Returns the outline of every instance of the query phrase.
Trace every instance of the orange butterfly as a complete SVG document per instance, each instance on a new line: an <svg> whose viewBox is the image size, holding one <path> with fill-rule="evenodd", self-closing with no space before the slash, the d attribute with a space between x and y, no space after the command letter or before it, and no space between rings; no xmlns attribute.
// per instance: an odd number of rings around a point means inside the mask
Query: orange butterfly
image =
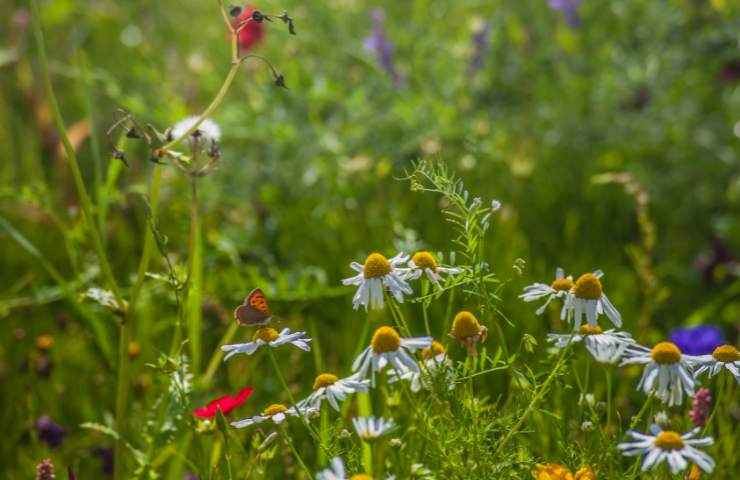
<svg viewBox="0 0 740 480"><path fill-rule="evenodd" d="M235 319L242 325L263 325L268 323L272 320L272 315L268 306L266 297L260 288L254 288L248 295L242 304L235 309L234 314Z"/></svg>

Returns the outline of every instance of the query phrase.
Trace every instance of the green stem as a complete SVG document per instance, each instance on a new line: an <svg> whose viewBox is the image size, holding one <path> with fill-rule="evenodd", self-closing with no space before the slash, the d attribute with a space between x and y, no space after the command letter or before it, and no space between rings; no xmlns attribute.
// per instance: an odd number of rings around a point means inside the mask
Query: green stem
<svg viewBox="0 0 740 480"><path fill-rule="evenodd" d="M296 449L290 437L287 433L284 427L281 430L286 441L290 449L297 460L310 480L313 476L311 472L308 468L300 455Z"/></svg>
<svg viewBox="0 0 740 480"><path fill-rule="evenodd" d="M611 419L612 411L612 376L613 372L611 367L605 367L606 384L607 396L607 408L606 431L609 432L610 430Z"/></svg>
<svg viewBox="0 0 740 480"><path fill-rule="evenodd" d="M428 309L430 302L425 299L422 302L423 322L424 320L425 331L427 336L432 336L429 323L428 313ZM428 292L430 284L431 283L422 278L422 296L425 296Z"/></svg>

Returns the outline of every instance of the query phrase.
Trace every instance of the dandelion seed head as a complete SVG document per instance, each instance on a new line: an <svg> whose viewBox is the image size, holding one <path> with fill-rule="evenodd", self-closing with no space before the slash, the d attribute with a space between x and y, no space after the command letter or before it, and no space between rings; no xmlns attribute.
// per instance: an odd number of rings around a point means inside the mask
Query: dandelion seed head
<svg viewBox="0 0 740 480"><path fill-rule="evenodd" d="M717 361L727 363L733 362L740 361L740 353L735 346L727 344L718 347L713 351L712 355Z"/></svg>
<svg viewBox="0 0 740 480"><path fill-rule="evenodd" d="M571 278L563 278L555 279L551 284L551 289L558 291L570 291L574 287L574 283Z"/></svg>
<svg viewBox="0 0 740 480"><path fill-rule="evenodd" d="M422 357L426 359L431 357L435 357L440 354L445 354L445 347L441 342L434 340L430 349L424 349L421 351Z"/></svg>
<svg viewBox="0 0 740 480"><path fill-rule="evenodd" d="M252 340L253 341L261 340L268 343L276 340L279 336L278 332L274 329L270 327L265 327L257 330L254 334Z"/></svg>
<svg viewBox="0 0 740 480"><path fill-rule="evenodd" d="M676 432L667 430L659 433L655 440L655 445L664 450L678 450L683 448L685 444L680 434Z"/></svg>
<svg viewBox="0 0 740 480"><path fill-rule="evenodd" d="M603 332L602 328L599 326L591 327L587 324L584 324L580 326L579 330L579 334L584 335L589 335L602 334Z"/></svg>
<svg viewBox="0 0 740 480"><path fill-rule="evenodd" d="M589 300L597 300L601 297L603 289L600 280L592 273L587 273L580 276L575 283L574 290L574 295L578 298Z"/></svg>
<svg viewBox="0 0 740 480"><path fill-rule="evenodd" d="M655 363L662 365L679 363L681 357L681 351L676 345L670 342L660 342L651 350L651 356Z"/></svg>
<svg viewBox="0 0 740 480"><path fill-rule="evenodd" d="M338 381L338 377L336 375L329 373L322 373L316 377L313 385L313 389L316 390L320 388L330 386L334 384Z"/></svg>
<svg viewBox="0 0 740 480"><path fill-rule="evenodd" d="M392 267L387 258L381 254L377 253L372 253L367 258L365 262L363 272L365 278L379 278L391 273Z"/></svg>
<svg viewBox="0 0 740 480"><path fill-rule="evenodd" d="M401 342L400 336L398 334L392 327L384 326L377 329L373 335L371 342L372 350L376 353L382 353L396 351L400 348Z"/></svg>
<svg viewBox="0 0 740 480"><path fill-rule="evenodd" d="M467 311L461 311L454 318L451 330L451 335L456 338L461 339L472 337L478 335L480 332L481 327L479 322L473 314Z"/></svg>
<svg viewBox="0 0 740 480"><path fill-rule="evenodd" d="M431 253L424 251L420 251L415 254L412 258L413 263L418 267L422 269L429 269L434 272L438 271L437 270L437 264L434 258Z"/></svg>
<svg viewBox="0 0 740 480"><path fill-rule="evenodd" d="M265 409L261 414L266 417L273 416L280 413L285 413L288 409L286 405L280 404L272 404Z"/></svg>

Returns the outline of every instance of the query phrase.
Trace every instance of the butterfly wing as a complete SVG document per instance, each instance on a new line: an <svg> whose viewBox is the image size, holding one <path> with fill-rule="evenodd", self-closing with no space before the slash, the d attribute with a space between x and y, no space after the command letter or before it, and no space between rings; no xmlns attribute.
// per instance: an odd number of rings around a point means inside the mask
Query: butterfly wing
<svg viewBox="0 0 740 480"><path fill-rule="evenodd" d="M261 325L269 323L272 317L267 303L267 299L261 289L257 288L248 295L243 304L237 307L234 312L235 319L242 325Z"/></svg>

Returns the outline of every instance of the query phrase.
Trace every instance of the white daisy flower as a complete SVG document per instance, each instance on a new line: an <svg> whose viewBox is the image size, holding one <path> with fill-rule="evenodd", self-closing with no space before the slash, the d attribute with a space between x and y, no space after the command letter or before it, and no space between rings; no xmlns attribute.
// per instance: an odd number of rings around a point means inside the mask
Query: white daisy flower
<svg viewBox="0 0 740 480"><path fill-rule="evenodd" d="M437 377L443 375L448 385L449 391L455 388L454 374L452 360L446 355L444 346L439 341L433 341L432 345L430 349L423 349L421 353L424 359L420 364L420 369L416 372L405 367L402 372L392 371L389 375L388 383L393 383L401 380L410 382L410 390L415 393L419 392L422 388L427 389L431 389L433 380Z"/></svg>
<svg viewBox="0 0 740 480"><path fill-rule="evenodd" d="M547 334L548 341L553 342L555 348L559 350L567 346L572 343L583 342L586 348L597 361L601 363L617 363L622 356L629 345L635 344L635 341L629 333L612 329L604 331L599 327L592 328L586 324L580 326L578 333L570 334Z"/></svg>
<svg viewBox="0 0 740 480"><path fill-rule="evenodd" d="M697 377L705 372L709 372L710 378L718 374L722 368L726 369L732 375L740 385L740 353L736 347L732 345L726 344L716 348L711 355L704 355L695 357L694 366L698 367L694 373L694 376Z"/></svg>
<svg viewBox="0 0 740 480"><path fill-rule="evenodd" d="M331 467L323 470L318 473L315 480L372 480L372 476L365 474L356 474L348 477L346 471L343 461L340 457L334 457L331 461ZM396 476L390 476L385 479L388 480L395 480Z"/></svg>
<svg viewBox="0 0 740 480"><path fill-rule="evenodd" d="M387 286L389 291L399 303L403 303L404 294L409 295L414 292L406 281L409 269L398 267L408 261L409 257L402 252L389 259L378 253L369 254L363 266L356 262L351 262L351 268L359 273L355 276L342 280L343 285L356 285L358 288L353 298L353 308L357 310L361 304L366 309L371 308L384 308L384 290Z"/></svg>
<svg viewBox="0 0 740 480"><path fill-rule="evenodd" d="M604 313L616 327L621 327L622 323L620 314L603 292L603 288L600 279L604 274L600 269L594 272L581 275L576 281L566 299L561 316L574 321L574 328L578 329L582 322L582 318L584 314L589 324L592 328L597 326L597 317Z"/></svg>
<svg viewBox="0 0 740 480"><path fill-rule="evenodd" d="M694 396L695 382L691 372L691 366L696 357L683 355L678 347L670 342L660 342L652 350L646 347L637 344L629 345L625 351L620 366L631 364L642 364L646 366L637 388L643 390L646 395L654 391L657 398L670 406L682 404L684 391L688 396Z"/></svg>
<svg viewBox="0 0 740 480"><path fill-rule="evenodd" d="M306 418L315 415L319 412L318 408L310 406L302 405L294 406L290 408L282 404L273 404L266 408L261 414L245 419L230 423L236 428L243 428L269 420L271 420L276 424L280 424L289 416Z"/></svg>
<svg viewBox="0 0 740 480"><path fill-rule="evenodd" d="M418 371L419 367L412 354L417 350L430 347L432 343L432 337L423 337L401 338L392 327L384 326L377 329L373 335L370 346L365 349L354 361L352 369L356 374L355 379L365 379L370 370L371 384L374 388L376 373L382 370L390 364L397 372L403 373L405 366L411 370Z"/></svg>
<svg viewBox="0 0 740 480"><path fill-rule="evenodd" d="M208 117L189 136L195 139L198 139L206 143L219 142L221 138L221 131L218 125ZM174 125L170 132L170 136L174 139L179 138L193 127L198 120L200 116L190 116L181 120Z"/></svg>
<svg viewBox="0 0 740 480"><path fill-rule="evenodd" d="M313 407L320 408L322 400L326 400L335 410L340 411L340 402L343 402L347 394L358 393L367 393L371 381L359 379L356 375L341 379L330 373L322 373L315 378L313 387L314 391L302 402Z"/></svg>
<svg viewBox="0 0 740 480"><path fill-rule="evenodd" d="M398 426L394 420L371 416L372 417L353 417L352 422L355 430L357 434L362 440L370 442L378 439L397 429Z"/></svg>
<svg viewBox="0 0 740 480"><path fill-rule="evenodd" d="M440 283L441 277L440 272L452 276L462 273L464 269L449 267L445 267L438 265L431 252L421 251L416 253L408 263L409 271L409 278L415 280L419 278L424 274L428 280L439 288L442 288Z"/></svg>
<svg viewBox="0 0 740 480"><path fill-rule="evenodd" d="M307 337L305 332L291 332L290 328L285 328L278 333L276 330L270 327L265 327L257 330L254 335L252 341L246 343L225 345L221 346L221 350L229 353L224 357L224 361L239 353L244 353L247 355L251 355L264 344L274 348L289 343L305 351L311 351L309 343L312 339Z"/></svg>
<svg viewBox="0 0 740 480"><path fill-rule="evenodd" d="M699 432L701 428L696 428L683 435L669 430L664 431L654 424L651 428L651 435L635 431L626 432L636 441L619 443L618 447L625 456L633 456L645 454L642 464L642 471L651 470L664 461L668 463L672 473L675 474L687 468L690 462L694 463L707 473L711 473L715 465L714 460L706 453L694 448L712 445L714 440L710 437L700 438L694 438Z"/></svg>
<svg viewBox="0 0 740 480"><path fill-rule="evenodd" d="M537 301L543 298L547 297L545 303L536 310L536 314L541 315L552 300L559 298L566 297L575 285L572 276L566 277L562 268L557 267L555 279L551 284L537 283L524 287L524 293L518 297L527 302Z"/></svg>

